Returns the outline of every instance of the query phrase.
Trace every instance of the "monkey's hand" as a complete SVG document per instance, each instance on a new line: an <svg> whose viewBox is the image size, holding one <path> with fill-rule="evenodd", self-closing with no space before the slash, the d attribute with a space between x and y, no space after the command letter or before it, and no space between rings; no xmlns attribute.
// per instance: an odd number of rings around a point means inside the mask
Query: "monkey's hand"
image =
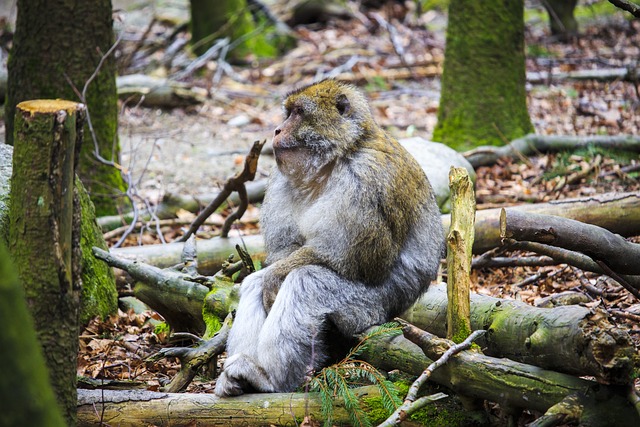
<svg viewBox="0 0 640 427"><path fill-rule="evenodd" d="M281 285L283 281L286 277L286 272L284 276L280 270L272 267L275 267L277 263L272 266L270 270L266 272L263 278L263 305L267 313L269 312L274 302Z"/></svg>
<svg viewBox="0 0 640 427"><path fill-rule="evenodd" d="M306 265L317 264L324 264L313 248L307 246L303 246L293 252L288 256L275 262L268 267L263 277L263 306L268 313L274 302L281 285L289 273L293 270Z"/></svg>

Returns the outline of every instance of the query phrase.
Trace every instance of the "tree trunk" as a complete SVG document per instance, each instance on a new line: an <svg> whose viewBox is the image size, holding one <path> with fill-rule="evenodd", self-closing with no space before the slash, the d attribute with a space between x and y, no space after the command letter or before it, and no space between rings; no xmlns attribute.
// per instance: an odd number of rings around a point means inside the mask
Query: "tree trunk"
<svg viewBox="0 0 640 427"><path fill-rule="evenodd" d="M198 55L203 55L214 43L217 39L228 38L233 47L227 55L234 61L245 60L251 55L259 57L275 57L285 49L291 47L294 41L286 28L273 22L270 22L271 16L267 16L263 10L258 8L255 2L249 2L245 0L190 0L191 10L192 47Z"/></svg>
<svg viewBox="0 0 640 427"><path fill-rule="evenodd" d="M9 82L5 106L6 142L13 145L15 107L20 101L43 98L79 100L76 91L82 92L84 86L96 69L102 57L110 48L114 41L113 34L112 6L110 0L80 2L69 0L17 0L18 12L12 50L8 62ZM115 76L116 70L114 57L110 54L89 86L86 96L86 102L101 156L108 160L119 161L119 146L117 136L117 96ZM85 129L86 140L81 150L78 174L87 187L96 206L96 210L99 216L115 213L117 204L114 195L121 196L124 185L120 172L116 168L98 163L94 154L95 148L87 122Z"/></svg>
<svg viewBox="0 0 640 427"><path fill-rule="evenodd" d="M0 334L0 367L2 367L2 378L0 382L0 424L7 426L65 426L49 382L49 377L33 327L33 321L26 307L23 290L11 265L8 251L0 238L0 324L4 330Z"/></svg>
<svg viewBox="0 0 640 427"><path fill-rule="evenodd" d="M102 236L101 231L96 221L94 206L80 180L75 176L75 190L78 194L82 216L81 227L82 275L82 283L83 283L81 300L80 321L85 326L95 315L104 318L117 312L118 304L118 295L116 287L115 276L113 270L98 260L93 256L92 247L98 247L108 251L106 242Z"/></svg>
<svg viewBox="0 0 640 427"><path fill-rule="evenodd" d="M551 33L551 34L558 37L563 41L567 41L578 35L578 24L574 16L574 10L577 4L577 0L545 0L541 2L548 13Z"/></svg>
<svg viewBox="0 0 640 427"><path fill-rule="evenodd" d="M499 145L532 132L533 128L527 111L525 82L523 0L480 2L470 0L452 0L449 5L449 15L441 97L437 124L432 138L459 150L469 149L481 145Z"/></svg>
<svg viewBox="0 0 640 427"><path fill-rule="evenodd" d="M85 110L81 104L61 100L51 101L25 101L17 106L10 213L9 248L19 276L24 286L27 303L34 319L36 332L46 358L53 387L69 425L75 425L76 388L76 358L78 347L80 294L81 290L79 263L79 202L74 199L74 167L78 129L82 129Z"/></svg>

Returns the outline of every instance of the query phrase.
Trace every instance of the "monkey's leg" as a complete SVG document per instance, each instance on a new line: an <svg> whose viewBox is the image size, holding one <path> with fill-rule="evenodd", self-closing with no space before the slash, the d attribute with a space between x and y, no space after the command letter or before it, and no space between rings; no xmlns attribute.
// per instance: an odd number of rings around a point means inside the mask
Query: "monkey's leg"
<svg viewBox="0 0 640 427"><path fill-rule="evenodd" d="M258 337L266 318L266 314L262 302L262 280L265 270L261 270L246 277L242 283L240 290L240 299L236 311L236 315L227 342L227 353L228 357L238 353L253 355L255 352L255 344L258 340Z"/></svg>
<svg viewBox="0 0 640 427"><path fill-rule="evenodd" d="M326 337L324 331L330 321L346 336L361 331L374 324L383 323L386 319L386 307L390 297L385 286L369 287L359 283L348 281L327 268L311 265L292 270L283 283L259 336L255 361L268 376L269 381L265 383L251 380L255 388L261 390L271 389L282 392L291 391L301 385L309 372L313 369L324 366L326 359Z"/></svg>
<svg viewBox="0 0 640 427"><path fill-rule="evenodd" d="M243 373L250 375L257 375L258 369L252 361L255 355L258 338L266 317L266 313L262 304L262 279L265 269L246 277L241 286L241 294L233 325L230 331L227 343L227 359L225 363L224 370L217 380L216 384L215 393L220 396L230 396L242 394L247 385L247 381L243 378Z"/></svg>

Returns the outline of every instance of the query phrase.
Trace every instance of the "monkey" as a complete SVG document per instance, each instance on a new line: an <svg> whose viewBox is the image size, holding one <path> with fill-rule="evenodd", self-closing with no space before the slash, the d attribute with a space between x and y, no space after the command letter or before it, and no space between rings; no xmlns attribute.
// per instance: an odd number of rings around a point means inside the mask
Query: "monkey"
<svg viewBox="0 0 640 427"><path fill-rule="evenodd" d="M435 278L444 247L444 234L434 194L423 170L407 151L375 122L365 96L353 85L330 79L296 89L288 94L283 104L285 119L275 130L272 144L276 161L261 209L261 223L267 255L265 267L244 279L234 322L227 343L227 360L214 390L218 396L230 396L252 391L265 392L285 392L295 390L313 370L327 365L335 333L347 339L374 325L386 322L409 308Z"/></svg>

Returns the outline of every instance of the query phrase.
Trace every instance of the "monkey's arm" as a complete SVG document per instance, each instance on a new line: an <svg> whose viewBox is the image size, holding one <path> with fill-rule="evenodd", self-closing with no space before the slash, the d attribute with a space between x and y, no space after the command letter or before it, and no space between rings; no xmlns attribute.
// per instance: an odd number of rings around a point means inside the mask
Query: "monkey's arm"
<svg viewBox="0 0 640 427"><path fill-rule="evenodd" d="M274 301L282 283L288 274L295 269L307 265L326 265L326 263L317 253L312 247L307 246L303 246L294 251L286 257L279 260L267 267L263 281L263 303L265 310L269 311Z"/></svg>

